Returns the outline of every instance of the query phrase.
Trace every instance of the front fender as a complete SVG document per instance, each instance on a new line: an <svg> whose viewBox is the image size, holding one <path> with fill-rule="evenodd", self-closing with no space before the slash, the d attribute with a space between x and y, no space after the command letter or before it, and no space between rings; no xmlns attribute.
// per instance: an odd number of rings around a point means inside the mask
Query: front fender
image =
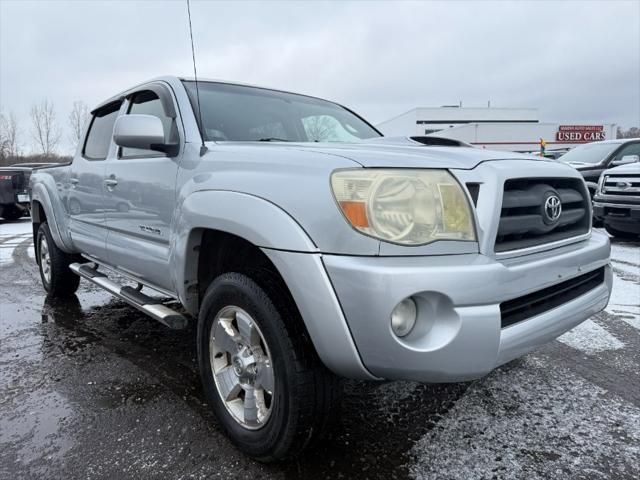
<svg viewBox="0 0 640 480"><path fill-rule="evenodd" d="M180 208L177 232L183 232L187 229L196 228L207 228L219 230L236 235L260 247L283 250L303 252L317 252L318 248L300 225L285 211L273 203L260 197L245 193L222 190L206 190L195 192L186 197Z"/></svg>
<svg viewBox="0 0 640 480"><path fill-rule="evenodd" d="M286 282L299 309L317 352L326 366L340 375L352 378L376 379L364 368L330 282L322 265L318 248L300 225L285 211L275 204L257 196L233 191L215 190L197 191L187 196L176 211L175 222L175 245L172 252L173 271L178 273L175 281L180 299L190 313L195 314L197 309L197 281L198 255L193 255L201 243L201 233L207 229L221 231L238 236L260 248L274 264Z"/></svg>
<svg viewBox="0 0 640 480"><path fill-rule="evenodd" d="M200 233L207 229L221 231L238 236L259 247L271 249L299 252L317 252L318 248L299 224L286 212L276 205L262 198L249 194L223 190L204 190L189 194L178 206L175 213L173 242L170 261L173 266L174 280L179 298L190 312L195 310L196 301L189 288L197 282L197 255L193 255L193 250L200 245Z"/></svg>

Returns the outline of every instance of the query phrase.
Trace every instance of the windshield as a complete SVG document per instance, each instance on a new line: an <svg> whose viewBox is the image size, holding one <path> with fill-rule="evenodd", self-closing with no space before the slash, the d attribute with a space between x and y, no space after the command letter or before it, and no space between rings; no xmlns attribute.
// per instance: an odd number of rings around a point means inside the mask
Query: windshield
<svg viewBox="0 0 640 480"><path fill-rule="evenodd" d="M576 162L590 164L597 164L603 160L621 144L618 143L592 143L576 147L557 159L560 161L565 162Z"/></svg>
<svg viewBox="0 0 640 480"><path fill-rule="evenodd" d="M198 81L204 137L208 141L284 141L307 142L353 142L363 139L381 136L374 128L356 115L339 105L320 99L289 93L253 87ZM195 113L197 111L195 81L183 81Z"/></svg>

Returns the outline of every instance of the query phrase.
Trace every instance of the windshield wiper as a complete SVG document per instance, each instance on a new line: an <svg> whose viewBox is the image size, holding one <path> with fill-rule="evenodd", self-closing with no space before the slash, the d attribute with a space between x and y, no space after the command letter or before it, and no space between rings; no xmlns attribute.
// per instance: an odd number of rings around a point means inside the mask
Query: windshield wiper
<svg viewBox="0 0 640 480"><path fill-rule="evenodd" d="M270 142L274 141L283 142L289 142L289 140L275 137L268 137L264 138L261 138L257 141L262 142Z"/></svg>

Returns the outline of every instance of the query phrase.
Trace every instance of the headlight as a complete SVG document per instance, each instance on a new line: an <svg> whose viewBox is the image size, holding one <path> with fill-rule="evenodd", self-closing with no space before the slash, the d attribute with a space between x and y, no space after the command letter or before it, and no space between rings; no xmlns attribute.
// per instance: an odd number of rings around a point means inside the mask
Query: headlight
<svg viewBox="0 0 640 480"><path fill-rule="evenodd" d="M355 169L334 171L331 177L332 189L337 202L345 217L353 227L365 234L390 242L409 245L420 245L443 239L452 240L476 240L472 217L471 208L461 187L451 174L444 170L401 170Z"/></svg>

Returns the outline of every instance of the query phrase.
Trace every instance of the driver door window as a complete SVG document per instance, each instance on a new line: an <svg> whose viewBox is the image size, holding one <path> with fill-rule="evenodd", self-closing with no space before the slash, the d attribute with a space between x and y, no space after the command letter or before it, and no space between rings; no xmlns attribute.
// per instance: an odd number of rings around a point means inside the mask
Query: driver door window
<svg viewBox="0 0 640 480"><path fill-rule="evenodd" d="M621 160L624 156L631 155L636 155L640 156L640 142L636 143L632 143L622 148L618 154L611 160L616 161Z"/></svg>

